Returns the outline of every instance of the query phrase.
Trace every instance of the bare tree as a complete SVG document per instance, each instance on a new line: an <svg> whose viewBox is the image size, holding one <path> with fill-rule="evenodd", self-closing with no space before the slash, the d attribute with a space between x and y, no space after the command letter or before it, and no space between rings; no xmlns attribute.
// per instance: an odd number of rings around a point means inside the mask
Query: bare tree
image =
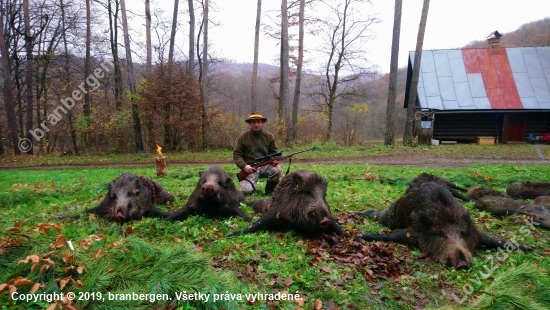
<svg viewBox="0 0 550 310"><path fill-rule="evenodd" d="M135 102L134 96L136 93L136 87L133 66L129 35L128 29L128 25L126 11L125 0L120 0L121 8L124 41L125 47L127 64L128 76L130 92L130 99L132 112L133 122L133 126L135 149L136 152L143 152L144 149L139 114L137 105Z"/></svg>
<svg viewBox="0 0 550 310"><path fill-rule="evenodd" d="M384 144L387 145L394 145L395 127L395 112L396 90L397 86L398 64L399 46L400 30L402 10L402 0L395 0L394 19L392 41L391 60L390 67L389 86L386 116L386 128Z"/></svg>
<svg viewBox="0 0 550 310"><path fill-rule="evenodd" d="M292 108L292 116L289 130L288 135L288 143L294 143L296 139L297 135L297 128L298 108L300 99L303 57L304 48L303 44L304 40L304 20L305 0L300 0L299 11L299 25L298 48L298 58L296 64L296 70L295 85L293 101Z"/></svg>
<svg viewBox="0 0 550 310"><path fill-rule="evenodd" d="M114 70L115 96L115 101L116 109L120 111L122 108L123 99L122 80L122 73L120 67L120 63L118 55L118 24L119 0L107 0L108 2L107 6L108 12L110 41L111 53L113 57ZM114 11L112 8L112 1L115 5Z"/></svg>
<svg viewBox="0 0 550 310"><path fill-rule="evenodd" d="M417 40L413 70L409 92L409 97L407 109L407 115L403 143L406 146L413 146L414 142L413 130L413 126L415 115L415 108L417 96L417 90L419 78L422 49L429 8L430 0L424 0L423 5Z"/></svg>
<svg viewBox="0 0 550 310"><path fill-rule="evenodd" d="M202 110L202 124L201 128L202 132L202 140L203 148L206 149L208 145L207 140L208 119L207 112L208 101L207 88L208 59L208 26L209 0L204 0L203 13L203 40L202 63L202 71L200 84L201 86L201 97L203 101Z"/></svg>
<svg viewBox="0 0 550 310"><path fill-rule="evenodd" d="M65 58L65 62L64 66L66 79L67 79L66 84L69 85L71 80L72 80L71 75L69 62L70 60L70 55L68 49L67 39L65 30L67 29L66 22L65 6L63 0L60 0L60 6L62 22L64 31L62 33ZM67 109L67 114L71 140L73 146L73 150L75 155L80 155L77 139L76 130L73 123L73 113L72 109Z"/></svg>
<svg viewBox="0 0 550 310"><path fill-rule="evenodd" d="M252 78L252 82L251 105L251 112L257 111L257 77L258 65L259 43L260 28L261 12L261 6L262 0L258 0L257 5L257 9L255 29L254 55L253 65Z"/></svg>
<svg viewBox="0 0 550 310"><path fill-rule="evenodd" d="M289 71L289 49L288 26L288 8L286 0L281 0L281 38L280 69L280 83L279 94L278 117L278 121L279 123L277 133L278 137L285 137L285 144L288 144L287 136L284 132L290 124L290 115L288 95L289 91L289 81L288 77Z"/></svg>
<svg viewBox="0 0 550 310"><path fill-rule="evenodd" d="M187 71L188 75L192 78L194 77L194 60L195 56L194 53L195 43L194 39L195 35L195 18L193 0L188 0L189 20L189 49L188 62Z"/></svg>
<svg viewBox="0 0 550 310"><path fill-rule="evenodd" d="M169 45L168 64L171 65L173 61L174 48L176 31L177 30L177 26L178 8L179 0L174 0L174 5L172 23Z"/></svg>
<svg viewBox="0 0 550 310"><path fill-rule="evenodd" d="M16 118L14 94L12 86L11 65L8 48L6 44L4 33L4 15L8 16L4 7L4 1L0 1L0 51L2 55L2 67L4 83L4 96L7 115L8 128L9 130L14 153L16 155L21 155L21 151L19 147L19 141Z"/></svg>
<svg viewBox="0 0 550 310"><path fill-rule="evenodd" d="M90 0L86 0L86 34L85 53L84 76L87 77L90 75L91 68L90 64L91 58L91 5ZM86 133L90 125L91 119L91 97L89 93L90 87L86 82L84 86L85 90L84 101L85 101L83 114L85 118L86 122Z"/></svg>
<svg viewBox="0 0 550 310"><path fill-rule="evenodd" d="M29 0L23 0L24 23L25 27L25 46L27 58L26 69L26 82L25 80L26 88L26 138L31 142L33 137L31 133L33 129L33 89L32 85L33 67L33 59L32 55L33 45L33 37L31 33L30 15L29 8ZM34 153L32 148L25 154L31 155Z"/></svg>
<svg viewBox="0 0 550 310"><path fill-rule="evenodd" d="M316 103L327 120L327 126L326 139L331 141L333 128L333 115L335 106L342 100L358 96L361 92L362 79L367 76L376 74L374 69L365 62L364 49L365 43L374 37L369 28L380 21L376 16L362 14L361 5L370 4L370 0L345 0L334 3L326 1L324 2L331 12L330 16L320 21L325 38L324 44L319 51L327 56L323 66L323 73L324 77L319 85L310 86L311 90L308 90L310 98Z"/></svg>
<svg viewBox="0 0 550 310"><path fill-rule="evenodd" d="M149 74L151 73L152 65L152 57L151 36L151 17L150 4L150 0L145 0L145 7L146 29L146 73Z"/></svg>

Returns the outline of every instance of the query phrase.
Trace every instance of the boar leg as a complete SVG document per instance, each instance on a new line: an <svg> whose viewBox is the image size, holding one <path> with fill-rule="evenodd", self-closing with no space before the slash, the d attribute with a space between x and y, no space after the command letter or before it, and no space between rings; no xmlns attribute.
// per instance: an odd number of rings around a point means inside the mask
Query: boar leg
<svg viewBox="0 0 550 310"><path fill-rule="evenodd" d="M245 221L249 222L253 219L251 217L246 214L240 209L238 205L233 208L230 207L230 211L231 209L234 213L234 214L239 216L243 218Z"/></svg>
<svg viewBox="0 0 550 310"><path fill-rule="evenodd" d="M330 230L335 232L340 235L342 234L343 235L347 237L350 237L350 235L346 232L334 221L332 221L330 228Z"/></svg>
<svg viewBox="0 0 550 310"><path fill-rule="evenodd" d="M186 206L182 208L174 213L163 218L166 220L170 221L179 220L183 220L190 216L191 215L195 214L195 209L190 207L186 205Z"/></svg>
<svg viewBox="0 0 550 310"><path fill-rule="evenodd" d="M498 240L484 233L480 232L479 235L480 233L479 241L476 247L479 249L495 249L500 248L504 250L504 249L508 249L510 247L504 245L507 243L511 246L515 247L514 248L518 246L518 244L513 242L508 241L504 241ZM519 245L519 248L524 251L529 251L533 250L531 247L527 246Z"/></svg>
<svg viewBox="0 0 550 310"><path fill-rule="evenodd" d="M383 241L388 242L390 241L403 244L407 244L415 247L419 246L412 239L408 237L408 233L406 229L398 229L390 233L377 235L364 234L360 234L356 237L362 238L368 241Z"/></svg>
<svg viewBox="0 0 550 310"><path fill-rule="evenodd" d="M153 207L149 209L146 215L146 216L151 217L155 217L164 219L165 218L171 215L172 214L165 213L161 211L156 208Z"/></svg>
<svg viewBox="0 0 550 310"><path fill-rule="evenodd" d="M271 227L270 223L273 221L264 221L260 220L256 221L252 226L246 229L238 231L239 232L234 232L227 234L227 237L230 237L244 234L251 233L261 230L267 230Z"/></svg>

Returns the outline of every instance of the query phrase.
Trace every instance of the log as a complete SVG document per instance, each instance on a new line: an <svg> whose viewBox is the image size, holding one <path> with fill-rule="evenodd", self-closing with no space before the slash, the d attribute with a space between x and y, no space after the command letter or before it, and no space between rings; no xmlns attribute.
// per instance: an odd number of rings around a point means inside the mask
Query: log
<svg viewBox="0 0 550 310"><path fill-rule="evenodd" d="M166 157L164 156L159 156L155 158L156 160L156 165L157 177L163 177L167 176Z"/></svg>

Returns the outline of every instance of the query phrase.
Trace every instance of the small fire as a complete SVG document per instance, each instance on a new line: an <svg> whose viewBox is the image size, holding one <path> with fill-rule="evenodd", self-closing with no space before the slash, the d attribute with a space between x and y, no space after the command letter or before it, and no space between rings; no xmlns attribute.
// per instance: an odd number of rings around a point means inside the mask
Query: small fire
<svg viewBox="0 0 550 310"><path fill-rule="evenodd" d="M160 147L157 143L156 146L156 151L159 156L162 156L162 147Z"/></svg>

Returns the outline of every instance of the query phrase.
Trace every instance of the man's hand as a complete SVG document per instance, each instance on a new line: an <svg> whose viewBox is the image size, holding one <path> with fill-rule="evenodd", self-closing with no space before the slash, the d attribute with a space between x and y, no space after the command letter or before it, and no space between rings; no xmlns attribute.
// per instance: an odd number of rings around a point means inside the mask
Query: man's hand
<svg viewBox="0 0 550 310"><path fill-rule="evenodd" d="M257 169L250 166L251 165L246 165L243 170L244 171L248 174L251 174L255 172L256 170Z"/></svg>
<svg viewBox="0 0 550 310"><path fill-rule="evenodd" d="M272 166L276 167L279 163L279 161L277 160L273 160L272 162Z"/></svg>

